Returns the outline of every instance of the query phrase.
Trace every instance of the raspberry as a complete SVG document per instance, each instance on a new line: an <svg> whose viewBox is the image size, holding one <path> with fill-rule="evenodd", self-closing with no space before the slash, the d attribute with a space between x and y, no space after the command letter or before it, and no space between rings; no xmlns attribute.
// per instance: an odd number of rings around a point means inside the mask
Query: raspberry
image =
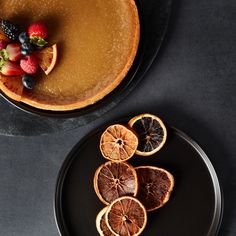
<svg viewBox="0 0 236 236"><path fill-rule="evenodd" d="M26 58L21 59L20 64L20 65L23 70L24 71L28 74L35 74L37 72L38 68L38 62L37 58L33 55L29 55L29 56L24 57Z"/></svg>

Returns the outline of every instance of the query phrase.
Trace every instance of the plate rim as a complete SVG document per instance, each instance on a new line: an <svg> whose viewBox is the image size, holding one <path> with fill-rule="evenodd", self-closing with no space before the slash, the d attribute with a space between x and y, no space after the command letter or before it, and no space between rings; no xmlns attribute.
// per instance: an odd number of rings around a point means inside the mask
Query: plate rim
<svg viewBox="0 0 236 236"><path fill-rule="evenodd" d="M184 132L172 126L166 126L184 140L191 146L194 148L201 158L207 168L209 174L210 174L214 191L215 203L214 212L207 236L214 236L218 235L221 225L223 217L224 205L224 199L223 195L222 186L216 171L205 151L201 148L199 144L188 135ZM64 181L68 171L76 156L75 154L78 152L78 148L83 146L92 136L105 129L106 125L102 125L86 135L78 141L67 155L60 168L57 176L55 189L54 193L53 204L54 218L58 232L62 236L72 236L68 232L67 228L65 226L64 219L61 215L62 210L61 207L61 195ZM64 224L62 227L62 221Z"/></svg>

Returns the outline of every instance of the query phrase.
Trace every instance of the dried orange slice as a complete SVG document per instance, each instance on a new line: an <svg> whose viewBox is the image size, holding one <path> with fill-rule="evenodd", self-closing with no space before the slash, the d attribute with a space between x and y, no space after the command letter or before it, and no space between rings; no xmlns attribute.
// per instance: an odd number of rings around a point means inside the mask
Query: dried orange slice
<svg viewBox="0 0 236 236"><path fill-rule="evenodd" d="M105 216L107 225L111 232L118 236L136 236L141 234L145 227L147 222L147 213L145 208L140 201L132 197L129 197L125 196L118 199L111 203L111 204L108 208Z"/></svg>
<svg viewBox="0 0 236 236"><path fill-rule="evenodd" d="M129 129L122 125L116 124L115 125L109 126L102 135L100 141L100 149L102 154L106 159L114 161L125 161L131 158L134 154L138 146L138 139L136 135Z"/></svg>
<svg viewBox="0 0 236 236"><path fill-rule="evenodd" d="M122 196L136 196L138 189L138 184L137 175L135 169L129 164L125 162L114 162L110 161L100 166L95 173L94 180L94 188L97 195L102 202L107 205L116 199Z"/></svg>
<svg viewBox="0 0 236 236"><path fill-rule="evenodd" d="M167 131L165 126L161 119L159 117L149 114L142 114L132 118L129 122L129 126L132 127L137 134L138 135L139 143L138 147L135 153L138 155L144 156L148 156L152 155L157 152L162 148L166 141L167 137Z"/></svg>
<svg viewBox="0 0 236 236"><path fill-rule="evenodd" d="M149 166L142 166L134 168L136 171L138 176L139 186L139 191L137 197L144 205L147 211L151 211L159 208L163 206L169 199L174 186L174 179L172 175L166 170L161 168Z"/></svg>
<svg viewBox="0 0 236 236"><path fill-rule="evenodd" d="M21 101L22 97L23 89L22 79L21 76L10 77L2 75L0 75L0 88L6 95L12 99L13 99L17 101Z"/></svg>
<svg viewBox="0 0 236 236"><path fill-rule="evenodd" d="M45 49L40 50L36 53L36 57L37 55L39 65L45 73L47 75L52 71L56 63L57 59L57 44L53 44L55 45L48 47L43 48Z"/></svg>
<svg viewBox="0 0 236 236"><path fill-rule="evenodd" d="M2 32L1 28L0 31L0 40L3 40L8 43L11 41L5 34L6 33Z"/></svg>
<svg viewBox="0 0 236 236"><path fill-rule="evenodd" d="M98 214L96 220L96 226L98 233L99 231L100 236L114 236L114 235L109 229L105 220L105 214L108 208L109 207L106 207L102 209Z"/></svg>

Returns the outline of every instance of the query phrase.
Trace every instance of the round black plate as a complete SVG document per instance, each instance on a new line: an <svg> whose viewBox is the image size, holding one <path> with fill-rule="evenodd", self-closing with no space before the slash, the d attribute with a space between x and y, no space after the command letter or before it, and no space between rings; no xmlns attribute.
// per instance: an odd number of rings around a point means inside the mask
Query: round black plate
<svg viewBox="0 0 236 236"><path fill-rule="evenodd" d="M172 0L148 0L136 0L139 10L141 26L141 39L138 53L133 66L123 82L114 91L99 102L86 108L69 112L61 112L45 111L28 106L25 104L14 101L10 99L5 95L0 93L10 104L7 104L4 100L0 100L0 106L2 111L0 114L0 134L13 135L37 135L51 133L65 130L69 130L86 124L99 117L119 103L123 98L129 94L143 77L146 72L151 65L159 49L164 38L167 27L170 14L171 4ZM36 114L40 116L32 116L31 114ZM14 106L15 106L21 109L15 109Z"/></svg>
<svg viewBox="0 0 236 236"><path fill-rule="evenodd" d="M151 157L146 158L134 157L131 162L134 166L145 165L151 165L165 168L173 174L175 179L175 185L174 190L169 201L164 207L149 214L148 215L148 223L146 228L142 235L149 236L155 236L159 235L164 236L212 236L217 234L221 221L223 205L220 187L217 176L212 165L203 150L191 139L186 135L180 131L172 128L168 128L168 138L167 142L161 151ZM93 178L95 171L105 160L100 153L99 148L99 144L100 136L104 128L88 136L76 145L66 159L59 173L56 190L55 201L55 215L59 231L62 236L85 236L98 235L95 225L96 214L105 206L98 200L93 188Z"/></svg>

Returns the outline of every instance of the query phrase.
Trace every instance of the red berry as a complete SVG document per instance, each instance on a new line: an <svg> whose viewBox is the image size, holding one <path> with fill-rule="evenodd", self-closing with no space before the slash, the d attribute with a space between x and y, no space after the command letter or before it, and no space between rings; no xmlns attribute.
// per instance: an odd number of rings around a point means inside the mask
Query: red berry
<svg viewBox="0 0 236 236"><path fill-rule="evenodd" d="M1 39L0 40L0 50L5 49L7 45L7 42L5 40Z"/></svg>
<svg viewBox="0 0 236 236"><path fill-rule="evenodd" d="M6 48L7 52L8 52L9 60L15 62L19 60L22 56L21 52L21 48L20 44L12 43L14 44L8 44Z"/></svg>
<svg viewBox="0 0 236 236"><path fill-rule="evenodd" d="M31 55L24 57L26 58L21 59L20 64L20 65L23 70L24 71L28 74L35 74L37 72L38 68L38 61L36 57L37 56Z"/></svg>
<svg viewBox="0 0 236 236"><path fill-rule="evenodd" d="M5 61L3 66L0 69L0 71L3 75L8 76L14 76L23 75L24 73L24 72L19 65L9 61Z"/></svg>
<svg viewBox="0 0 236 236"><path fill-rule="evenodd" d="M39 37L45 39L48 37L48 32L47 28L44 23L39 22L35 22L37 23L34 23L29 26L28 33L30 37Z"/></svg>

